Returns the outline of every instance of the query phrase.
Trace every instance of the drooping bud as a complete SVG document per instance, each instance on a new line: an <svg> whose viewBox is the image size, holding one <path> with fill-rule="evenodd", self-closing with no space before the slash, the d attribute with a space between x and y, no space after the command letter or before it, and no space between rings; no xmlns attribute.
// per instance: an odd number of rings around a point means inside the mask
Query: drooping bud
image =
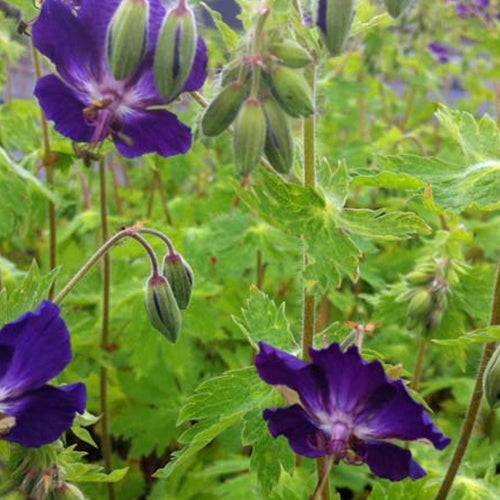
<svg viewBox="0 0 500 500"><path fill-rule="evenodd" d="M163 274L167 279L178 305L181 310L187 308L189 304L194 283L194 276L191 268L189 265L181 255L177 253L168 253L164 260Z"/></svg>
<svg viewBox="0 0 500 500"><path fill-rule="evenodd" d="M398 18L402 13L406 11L410 4L412 0L384 0L385 7L390 15L394 18Z"/></svg>
<svg viewBox="0 0 500 500"><path fill-rule="evenodd" d="M150 322L154 328L164 335L167 339L173 343L177 342L180 336L182 321L181 313L172 290L167 279L163 276L153 274L147 281L146 300L145 300L147 312Z"/></svg>
<svg viewBox="0 0 500 500"><path fill-rule="evenodd" d="M486 367L483 377L483 388L485 397L491 409L496 409L500 404L500 346L498 346L493 354Z"/></svg>
<svg viewBox="0 0 500 500"><path fill-rule="evenodd" d="M316 24L321 30L326 45L332 56L338 55L342 52L345 42L349 34L354 16L354 0L319 0L317 12Z"/></svg>
<svg viewBox="0 0 500 500"><path fill-rule="evenodd" d="M295 117L306 116L310 115L314 110L312 91L309 85L303 76L296 71L282 66L275 66L270 75L265 77L272 93L283 110L291 116Z"/></svg>
<svg viewBox="0 0 500 500"><path fill-rule="evenodd" d="M249 97L243 104L236 119L234 127L233 143L234 159L237 171L241 176L246 176L256 169L264 151L266 132L266 119L260 101L254 97Z"/></svg>
<svg viewBox="0 0 500 500"><path fill-rule="evenodd" d="M201 121L201 127L204 134L209 137L213 137L218 135L224 131L235 119L242 104L248 93L248 90L245 84L240 82L235 82L226 86L222 90L211 102L203 114Z"/></svg>
<svg viewBox="0 0 500 500"><path fill-rule="evenodd" d="M294 41L290 40L277 44L273 44L268 47L270 53L279 60L280 63L291 68L302 68L311 63L312 59L308 51L304 49L301 45Z"/></svg>
<svg viewBox="0 0 500 500"><path fill-rule="evenodd" d="M196 22L193 11L188 7L185 0L180 0L177 6L168 12L161 28L156 48L154 63L155 82L158 89L165 99L170 100L181 91L191 72L196 52L197 38Z"/></svg>
<svg viewBox="0 0 500 500"><path fill-rule="evenodd" d="M138 67L144 55L147 42L147 31L149 16L149 4L147 0L122 0L114 14L109 25L107 33L107 52L108 64L114 77L119 80L129 77Z"/></svg>
<svg viewBox="0 0 500 500"><path fill-rule="evenodd" d="M432 292L427 289L419 289L413 296L409 303L408 308L408 315L410 319L421 320L422 318L426 318L432 309L433 301Z"/></svg>
<svg viewBox="0 0 500 500"><path fill-rule="evenodd" d="M293 166L294 148L293 136L291 129L290 120L273 98L265 99L263 106L266 119L266 132L265 153L268 160L274 169L280 173L288 173Z"/></svg>

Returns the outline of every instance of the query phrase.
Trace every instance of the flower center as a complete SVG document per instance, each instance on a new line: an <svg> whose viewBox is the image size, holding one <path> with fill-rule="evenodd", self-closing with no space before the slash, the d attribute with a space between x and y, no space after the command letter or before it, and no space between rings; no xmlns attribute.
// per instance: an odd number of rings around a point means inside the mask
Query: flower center
<svg viewBox="0 0 500 500"><path fill-rule="evenodd" d="M349 447L349 440L351 433L350 427L345 422L339 421L335 421L332 425L330 430L331 436L330 441L328 445L329 452L333 457L335 464L346 457Z"/></svg>

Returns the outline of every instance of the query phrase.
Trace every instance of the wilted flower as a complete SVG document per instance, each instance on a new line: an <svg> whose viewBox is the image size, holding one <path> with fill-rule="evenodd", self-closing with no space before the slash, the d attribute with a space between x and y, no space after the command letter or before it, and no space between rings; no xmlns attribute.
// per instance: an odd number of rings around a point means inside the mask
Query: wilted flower
<svg viewBox="0 0 500 500"><path fill-rule="evenodd" d="M379 361L365 362L354 345L345 352L335 343L323 350L310 350L312 361L308 363L262 342L255 363L260 377L269 384L287 386L298 393L301 403L281 408L266 409L263 413L273 437L284 435L296 453L312 458L330 455L336 464L342 459L352 464L366 463L374 474L395 481L409 477L414 481L427 473L412 457L411 452L389 442L393 440L428 440L440 451L451 442L434 425L422 405L412 399L402 381L389 379Z"/></svg>
<svg viewBox="0 0 500 500"><path fill-rule="evenodd" d="M133 157L152 152L167 156L188 152L191 144L191 133L189 127L180 122L175 114L157 107L165 106L167 102L158 92L154 83L153 66L154 52L159 30L166 11L159 0L149 0L149 18L147 47L142 62L129 77L116 81L108 67L106 42L109 23L121 0L84 0L77 11L62 0L45 0L39 17L33 26L33 37L36 48L54 62L57 74L48 75L39 80L35 89L35 93L48 119L53 120L57 131L75 141L90 143L91 149L111 135L120 153L127 157ZM206 77L207 52L203 40L199 36L193 69L182 91L197 90L202 86Z"/></svg>
<svg viewBox="0 0 500 500"><path fill-rule="evenodd" d="M27 447L37 447L54 441L72 425L76 412L83 413L86 403L86 390L84 384L79 383L57 387L45 384L51 379L58 375L72 358L69 333L59 314L59 307L51 302L43 302L36 311L26 313L13 322L5 325L0 331L0 437Z"/></svg>

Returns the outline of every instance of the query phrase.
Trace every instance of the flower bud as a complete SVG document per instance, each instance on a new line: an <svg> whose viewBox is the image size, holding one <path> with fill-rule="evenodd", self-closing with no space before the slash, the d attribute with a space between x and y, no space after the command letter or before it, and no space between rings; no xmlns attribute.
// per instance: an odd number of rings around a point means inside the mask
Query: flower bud
<svg viewBox="0 0 500 500"><path fill-rule="evenodd" d="M407 10L412 0L384 0L385 6L389 14L394 18L398 18L403 12Z"/></svg>
<svg viewBox="0 0 500 500"><path fill-rule="evenodd" d="M181 313L172 290L165 276L153 275L147 280L146 301L146 307L149 319L152 326L165 336L168 340L174 343L179 339L182 321Z"/></svg>
<svg viewBox="0 0 500 500"><path fill-rule="evenodd" d="M122 0L114 14L109 25L107 33L107 52L108 64L114 77L118 80L124 79L130 76L138 67L144 55L147 42L147 31L149 16L149 5L147 0Z"/></svg>
<svg viewBox="0 0 500 500"><path fill-rule="evenodd" d="M430 284L434 278L434 269L417 269L409 273L406 278L409 283L414 286L420 286Z"/></svg>
<svg viewBox="0 0 500 500"><path fill-rule="evenodd" d="M266 131L265 154L272 167L279 173L288 173L293 166L294 148L293 136L291 129L290 120L273 98L265 99L263 106L266 120Z"/></svg>
<svg viewBox="0 0 500 500"><path fill-rule="evenodd" d="M349 34L354 16L354 0L319 0L318 5L316 24L320 29L323 34L324 41L332 56L338 55L342 52L345 42Z"/></svg>
<svg viewBox="0 0 500 500"><path fill-rule="evenodd" d="M295 71L281 66L276 66L271 72L270 77L265 77L267 81L272 93L283 110L291 116L295 117L306 116L310 115L314 110L312 92L310 87L302 75Z"/></svg>
<svg viewBox="0 0 500 500"><path fill-rule="evenodd" d="M500 404L500 346L498 346L493 354L486 367L483 377L483 388L485 397L491 409L496 409Z"/></svg>
<svg viewBox="0 0 500 500"><path fill-rule="evenodd" d="M233 143L234 159L238 173L243 176L249 175L258 165L264 150L266 134L266 119L260 101L254 97L249 97L243 104L236 119L234 127Z"/></svg>
<svg viewBox="0 0 500 500"><path fill-rule="evenodd" d="M167 279L176 300L178 307L182 310L188 307L194 282L194 276L191 268L181 255L176 253L170 254L170 253L165 256L164 263L163 274Z"/></svg>
<svg viewBox="0 0 500 500"><path fill-rule="evenodd" d="M218 135L224 131L235 119L242 104L248 93L248 90L245 84L240 82L235 82L226 86L222 90L211 102L203 114L201 121L201 127L204 134L209 137L213 137Z"/></svg>
<svg viewBox="0 0 500 500"><path fill-rule="evenodd" d="M196 22L193 11L181 0L177 6L168 12L161 28L156 48L154 63L155 83L162 96L167 100L171 100L181 91L191 72L196 52L197 38Z"/></svg>
<svg viewBox="0 0 500 500"><path fill-rule="evenodd" d="M222 69L220 76L221 86L225 87L230 83L234 82L239 80L246 83L251 75L251 73L248 66L240 59L231 62Z"/></svg>
<svg viewBox="0 0 500 500"><path fill-rule="evenodd" d="M425 289L421 289L416 292L413 296L408 306L408 314L410 318L420 319L425 317L429 314L432 309L433 303L432 294L429 290Z"/></svg>
<svg viewBox="0 0 500 500"><path fill-rule="evenodd" d="M304 49L301 45L292 40L277 44L273 44L268 47L269 52L278 59L281 64L291 68L302 68L311 63L312 59L308 51Z"/></svg>

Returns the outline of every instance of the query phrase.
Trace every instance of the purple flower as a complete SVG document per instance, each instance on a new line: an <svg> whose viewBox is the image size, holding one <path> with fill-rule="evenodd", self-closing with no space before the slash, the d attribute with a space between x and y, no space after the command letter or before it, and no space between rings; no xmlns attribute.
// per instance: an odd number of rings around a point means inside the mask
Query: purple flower
<svg viewBox="0 0 500 500"><path fill-rule="evenodd" d="M26 313L13 322L5 325L0 331L0 436L4 439L14 442L26 447L37 447L54 441L72 425L76 412L83 413L86 405L86 389L84 384L79 383L57 387L45 384L60 373L70 361L72 356L68 329L59 314L59 307L51 302L43 302L36 311Z"/></svg>
<svg viewBox="0 0 500 500"><path fill-rule="evenodd" d="M433 55L437 58L439 62L443 64L449 62L451 54L449 48L445 45L436 41L429 44L428 48Z"/></svg>
<svg viewBox="0 0 500 500"><path fill-rule="evenodd" d="M39 80L35 89L35 93L48 119L55 121L55 129L63 135L75 141L90 143L92 149L110 135L121 154L130 158L153 152L166 156L187 152L191 144L191 129L179 121L176 115L164 109L157 108L168 104L156 89L153 72L153 56L159 30L166 11L159 0L149 0L150 11L148 31L148 45L143 61L131 76L122 80L115 80L108 67L106 53L106 35L109 23L121 0L82 0L78 12L62 0L45 0L39 17L33 26L33 38L36 47L54 63L57 74L48 75ZM199 36L196 56L191 73L182 91L198 90L203 84L206 76L207 51L203 40Z"/></svg>
<svg viewBox="0 0 500 500"><path fill-rule="evenodd" d="M281 408L265 409L264 415L273 436L285 435L294 452L312 458L331 455L336 464L342 459L353 464L366 463L375 475L395 481L408 477L415 481L427 473L412 457L410 451L393 444L388 440L428 440L440 451L451 442L434 425L422 405L413 400L401 380L390 380L379 361L365 362L355 346L344 352L336 342L324 350L310 350L312 361L308 363L262 342L255 361L257 371L263 380L272 385L285 385L297 392L301 403Z"/></svg>

